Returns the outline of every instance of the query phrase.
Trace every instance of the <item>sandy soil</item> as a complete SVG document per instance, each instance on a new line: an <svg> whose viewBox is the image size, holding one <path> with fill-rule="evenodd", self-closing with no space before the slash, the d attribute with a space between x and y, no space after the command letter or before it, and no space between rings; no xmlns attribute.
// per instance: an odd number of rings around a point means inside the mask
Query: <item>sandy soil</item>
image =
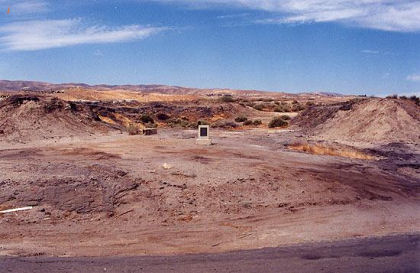
<svg viewBox="0 0 420 273"><path fill-rule="evenodd" d="M104 136L74 137L51 141L36 141L25 144L0 143L0 207L4 209L32 205L32 210L0 215L0 255L97 256L196 253L272 247L287 244L400 233L420 233L419 196L420 182L418 171L412 163L418 162L418 148L414 146L402 146L390 153L383 147L372 147L368 151L377 159L367 160L305 153L288 149L287 144L302 138L294 131L257 129L236 131L212 130L213 146L199 146L195 144L196 131L192 130L166 129L153 136L132 136L116 133Z"/></svg>

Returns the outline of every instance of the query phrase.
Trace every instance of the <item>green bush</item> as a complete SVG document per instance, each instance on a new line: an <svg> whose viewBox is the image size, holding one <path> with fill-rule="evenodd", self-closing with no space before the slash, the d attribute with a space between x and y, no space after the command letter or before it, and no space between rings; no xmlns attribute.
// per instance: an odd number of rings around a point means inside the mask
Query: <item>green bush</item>
<svg viewBox="0 0 420 273"><path fill-rule="evenodd" d="M286 127L288 124L288 122L284 120L280 117L275 117L270 121L269 125L268 123L269 128L284 127Z"/></svg>
<svg viewBox="0 0 420 273"><path fill-rule="evenodd" d="M237 117L235 119L236 122L244 122L248 120L247 117L241 116Z"/></svg>

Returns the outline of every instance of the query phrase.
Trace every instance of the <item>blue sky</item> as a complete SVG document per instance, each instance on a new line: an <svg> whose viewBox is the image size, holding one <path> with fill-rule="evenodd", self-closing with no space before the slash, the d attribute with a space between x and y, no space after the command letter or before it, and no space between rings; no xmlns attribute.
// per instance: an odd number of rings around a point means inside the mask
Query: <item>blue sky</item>
<svg viewBox="0 0 420 273"><path fill-rule="evenodd" d="M241 0L84 0L0 0L0 69L0 79L45 81L58 83L65 82L81 82L93 84L163 84L205 88L227 88L298 92L322 91L358 94L420 94L420 1L404 0Z"/></svg>

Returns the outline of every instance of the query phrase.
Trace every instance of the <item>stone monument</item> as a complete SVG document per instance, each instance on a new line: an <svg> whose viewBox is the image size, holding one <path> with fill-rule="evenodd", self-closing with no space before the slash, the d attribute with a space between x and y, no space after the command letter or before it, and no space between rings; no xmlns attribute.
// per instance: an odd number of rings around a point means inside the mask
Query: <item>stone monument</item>
<svg viewBox="0 0 420 273"><path fill-rule="evenodd" d="M209 132L210 126L208 125L199 125L198 128L198 139L197 137L196 142L197 144L206 145L211 145L212 143L212 141L210 137L209 136Z"/></svg>

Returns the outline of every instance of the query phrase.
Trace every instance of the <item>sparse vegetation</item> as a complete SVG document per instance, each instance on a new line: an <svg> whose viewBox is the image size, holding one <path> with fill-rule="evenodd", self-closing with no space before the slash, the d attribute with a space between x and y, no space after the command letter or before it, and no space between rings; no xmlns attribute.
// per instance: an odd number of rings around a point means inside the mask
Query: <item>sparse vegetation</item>
<svg viewBox="0 0 420 273"><path fill-rule="evenodd" d="M420 105L420 98L414 95L410 97L410 100L414 101L417 105Z"/></svg>
<svg viewBox="0 0 420 273"><path fill-rule="evenodd" d="M292 112L298 112L304 110L305 108L304 106L298 103L294 103L296 104L293 104L292 108Z"/></svg>
<svg viewBox="0 0 420 273"><path fill-rule="evenodd" d="M257 126L262 124L262 121L258 119L257 119L253 121L253 125Z"/></svg>
<svg viewBox="0 0 420 273"><path fill-rule="evenodd" d="M157 119L160 120L165 121L163 120L167 120L171 117L170 116L164 113L158 113L156 116Z"/></svg>
<svg viewBox="0 0 420 273"><path fill-rule="evenodd" d="M281 115L280 118L284 120L290 120L291 119L290 116L286 115Z"/></svg>
<svg viewBox="0 0 420 273"><path fill-rule="evenodd" d="M211 126L213 127L224 128L226 129L233 128L239 127L238 126L235 122L229 121L219 121L215 123Z"/></svg>
<svg viewBox="0 0 420 273"><path fill-rule="evenodd" d="M127 128L127 133L128 131L129 135L136 135L140 134L140 129L135 124L131 123L130 123Z"/></svg>
<svg viewBox="0 0 420 273"><path fill-rule="evenodd" d="M223 95L220 99L221 102L229 103L230 102L235 102L235 100L232 95Z"/></svg>
<svg viewBox="0 0 420 273"><path fill-rule="evenodd" d="M241 116L237 117L235 119L236 122L244 122L248 120L247 117Z"/></svg>
<svg viewBox="0 0 420 273"><path fill-rule="evenodd" d="M178 118L176 119L170 119L168 122L168 124L172 127L181 127L185 128L192 127L190 128L196 127L196 124L192 124L188 122L189 121L182 118Z"/></svg>
<svg viewBox="0 0 420 273"><path fill-rule="evenodd" d="M253 124L253 121L251 120L247 120L245 121L244 121L243 125L248 126Z"/></svg>
<svg viewBox="0 0 420 273"><path fill-rule="evenodd" d="M284 103L284 104L282 103L281 105L277 106L274 110L274 112L290 112L292 111L292 107L291 109L290 105Z"/></svg>
<svg viewBox="0 0 420 273"><path fill-rule="evenodd" d="M288 122L284 120L280 117L274 117L270 122L268 125L269 129L270 128L285 127L288 126Z"/></svg>
<svg viewBox="0 0 420 273"><path fill-rule="evenodd" d="M143 123L154 123L154 122L153 118L146 114L145 114L140 117L140 121Z"/></svg>

